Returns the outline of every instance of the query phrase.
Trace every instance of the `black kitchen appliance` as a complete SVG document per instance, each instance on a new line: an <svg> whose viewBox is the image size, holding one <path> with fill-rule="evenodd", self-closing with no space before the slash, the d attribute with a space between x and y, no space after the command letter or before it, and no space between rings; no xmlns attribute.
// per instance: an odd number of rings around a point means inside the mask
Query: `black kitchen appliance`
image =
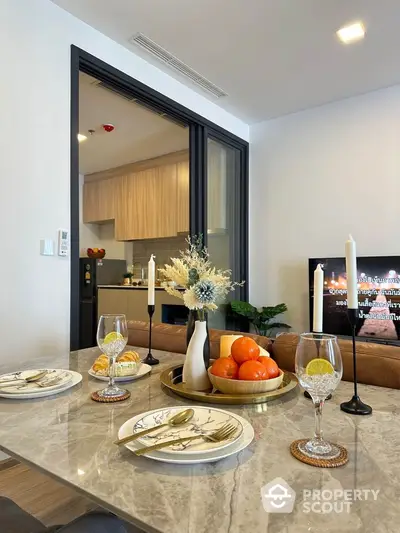
<svg viewBox="0 0 400 533"><path fill-rule="evenodd" d="M97 345L96 339L97 323L98 321L97 298L98 285L120 285L123 275L126 271L126 260L106 259L80 258L80 302L79 325L79 350Z"/></svg>

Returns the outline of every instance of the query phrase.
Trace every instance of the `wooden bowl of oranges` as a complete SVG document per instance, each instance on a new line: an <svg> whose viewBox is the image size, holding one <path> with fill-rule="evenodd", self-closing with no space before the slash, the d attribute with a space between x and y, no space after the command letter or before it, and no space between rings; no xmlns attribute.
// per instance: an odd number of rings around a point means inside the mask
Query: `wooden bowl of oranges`
<svg viewBox="0 0 400 533"><path fill-rule="evenodd" d="M275 361L271 358L267 356L260 356L260 348L254 340L248 337L240 337L232 344L230 356L217 359L208 370L208 376L214 388L225 394L258 394L272 391L279 388L283 380L284 375L283 371L279 369Z"/></svg>

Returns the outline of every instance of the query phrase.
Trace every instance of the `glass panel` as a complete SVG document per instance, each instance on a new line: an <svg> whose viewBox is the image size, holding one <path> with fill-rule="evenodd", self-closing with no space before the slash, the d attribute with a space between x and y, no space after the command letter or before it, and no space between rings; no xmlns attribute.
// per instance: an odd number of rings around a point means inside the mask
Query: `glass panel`
<svg viewBox="0 0 400 533"><path fill-rule="evenodd" d="M232 270L232 276L235 281L239 281L239 266L240 252L239 245L240 209L239 186L240 174L239 170L240 160L240 151L213 139L209 138L207 148L207 232L208 248L212 263L218 268ZM226 329L226 302L214 313L210 313L209 318L210 327L218 329ZM227 301L239 298L239 290L229 294Z"/></svg>

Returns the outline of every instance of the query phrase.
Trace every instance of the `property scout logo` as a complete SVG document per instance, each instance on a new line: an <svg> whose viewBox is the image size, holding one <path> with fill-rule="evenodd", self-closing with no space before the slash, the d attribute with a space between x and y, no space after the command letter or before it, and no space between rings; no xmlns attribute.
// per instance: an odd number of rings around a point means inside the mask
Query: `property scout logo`
<svg viewBox="0 0 400 533"><path fill-rule="evenodd" d="M307 514L310 513L325 514L336 513L350 513L351 508L353 503L357 501L377 501L380 490L368 489L329 489L305 489L300 492L298 500L302 511ZM292 513L296 499L296 493L284 479L280 478L275 478L274 480L262 487L261 492L262 503L266 512L271 513Z"/></svg>

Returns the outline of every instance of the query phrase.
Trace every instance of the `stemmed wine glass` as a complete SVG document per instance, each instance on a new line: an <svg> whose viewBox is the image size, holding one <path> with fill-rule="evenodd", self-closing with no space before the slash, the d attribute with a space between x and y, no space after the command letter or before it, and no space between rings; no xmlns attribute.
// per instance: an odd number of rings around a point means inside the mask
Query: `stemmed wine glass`
<svg viewBox="0 0 400 533"><path fill-rule="evenodd" d="M309 393L313 401L315 409L315 433L313 438L307 442L299 445L300 452L311 458L332 459L340 455L340 449L335 445L324 440L321 427L322 417L322 408L327 397L335 391L341 379L343 371L341 355L336 336L319 333L305 333L300 335L300 341L297 347L295 359L295 370L301 386Z"/></svg>
<svg viewBox="0 0 400 533"><path fill-rule="evenodd" d="M126 394L128 390L119 388L115 383L115 364L117 356L122 352L127 344L128 338L127 322L125 315L117 315L107 314L100 317L97 330L97 343L100 349L109 359L109 382L106 388L97 392L98 396L108 399L113 398L118 398Z"/></svg>

